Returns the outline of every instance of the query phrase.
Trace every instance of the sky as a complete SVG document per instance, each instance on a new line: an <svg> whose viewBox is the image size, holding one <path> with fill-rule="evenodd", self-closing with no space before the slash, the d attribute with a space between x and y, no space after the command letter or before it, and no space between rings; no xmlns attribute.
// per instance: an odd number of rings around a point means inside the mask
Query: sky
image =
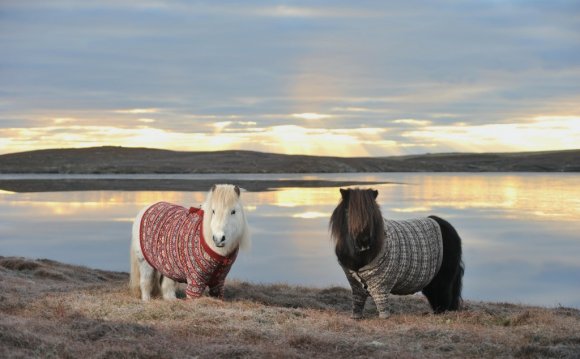
<svg viewBox="0 0 580 359"><path fill-rule="evenodd" d="M347 156L384 156L447 152L491 152L536 151L580 148L580 1L545 0L343 1L205 1L115 0L85 1L71 0L0 0L0 154L50 148L74 148L107 145L197 151L236 149L292 154Z"/></svg>

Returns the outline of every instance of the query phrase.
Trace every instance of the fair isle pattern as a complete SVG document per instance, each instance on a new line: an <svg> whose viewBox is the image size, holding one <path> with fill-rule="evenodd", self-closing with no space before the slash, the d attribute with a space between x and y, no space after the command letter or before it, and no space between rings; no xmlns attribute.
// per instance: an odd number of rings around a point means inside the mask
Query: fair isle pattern
<svg viewBox="0 0 580 359"><path fill-rule="evenodd" d="M431 282L440 269L443 257L443 249L441 229L435 220L428 218L421 218L403 221L384 220L385 228L385 236L384 245L381 251L373 261L356 272L343 267L353 291L353 309L355 313L361 313L368 295L372 296L380 313L386 313L387 307L387 298L389 293L398 294L412 294L421 290Z"/></svg>
<svg viewBox="0 0 580 359"><path fill-rule="evenodd" d="M187 283L186 294L189 299L201 296L206 286L210 286L210 295L223 297L223 287L225 279L237 255L237 249L226 258L214 252L205 242L202 229L203 219L203 210L196 208L187 209L183 207L165 202L159 202L148 208L142 217L140 231L140 241L142 252L147 262L164 276L179 282Z"/></svg>

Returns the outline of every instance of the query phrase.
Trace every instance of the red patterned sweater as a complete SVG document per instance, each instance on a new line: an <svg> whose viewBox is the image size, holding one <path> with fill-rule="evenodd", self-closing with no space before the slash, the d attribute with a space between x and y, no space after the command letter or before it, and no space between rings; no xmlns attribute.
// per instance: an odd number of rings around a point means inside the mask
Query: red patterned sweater
<svg viewBox="0 0 580 359"><path fill-rule="evenodd" d="M237 249L225 258L211 249L204 240L203 233L203 210L198 208L188 208L164 202L159 202L148 208L142 217L140 231L140 241L142 252L147 262L165 276L178 282L187 283L186 294L187 298L195 298L201 296L206 286L210 286L210 295L223 298L223 289L225 278L237 256Z"/></svg>

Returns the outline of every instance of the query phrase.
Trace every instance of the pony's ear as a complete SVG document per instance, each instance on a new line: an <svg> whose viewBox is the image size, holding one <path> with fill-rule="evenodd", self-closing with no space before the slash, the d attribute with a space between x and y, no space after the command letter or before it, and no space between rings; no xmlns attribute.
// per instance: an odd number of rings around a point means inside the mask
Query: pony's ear
<svg viewBox="0 0 580 359"><path fill-rule="evenodd" d="M236 185L234 188L235 191L239 198L240 196L240 188Z"/></svg>
<svg viewBox="0 0 580 359"><path fill-rule="evenodd" d="M340 188L340 192L343 199L346 200L348 199L350 192L350 190L346 189Z"/></svg>
<svg viewBox="0 0 580 359"><path fill-rule="evenodd" d="M212 184L211 191L212 192L214 192L216 189L216 184L214 184L213 186Z"/></svg>
<svg viewBox="0 0 580 359"><path fill-rule="evenodd" d="M376 199L378 196L378 190L372 190L374 199Z"/></svg>

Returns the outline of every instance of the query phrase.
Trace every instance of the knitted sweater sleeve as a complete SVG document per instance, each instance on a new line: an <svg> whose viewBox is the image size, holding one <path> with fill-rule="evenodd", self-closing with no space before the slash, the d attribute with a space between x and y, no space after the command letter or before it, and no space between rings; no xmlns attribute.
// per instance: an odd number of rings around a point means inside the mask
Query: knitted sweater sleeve
<svg viewBox="0 0 580 359"><path fill-rule="evenodd" d="M360 276L358 279L354 277L355 273L350 270L346 268L342 267L342 268L351 287L352 291L352 314L353 318L362 318L362 315L366 300L369 294L366 288L366 284L361 283Z"/></svg>
<svg viewBox="0 0 580 359"><path fill-rule="evenodd" d="M363 276L366 280L368 284L368 291L372 297L376 305L379 312L379 317L384 318L389 316L388 298L391 291L400 276L398 261L397 259L382 257L377 266L365 272Z"/></svg>
<svg viewBox="0 0 580 359"><path fill-rule="evenodd" d="M216 271L213 278L208 284L210 289L209 292L210 296L220 298L218 299L223 299L224 295L224 286L226 277L232 267L233 261L225 265L219 267Z"/></svg>
<svg viewBox="0 0 580 359"><path fill-rule="evenodd" d="M197 298L202 296L203 292L205 289L206 285L201 283L197 283L197 282L188 278L187 283L186 290L185 288L186 297L192 299Z"/></svg>

